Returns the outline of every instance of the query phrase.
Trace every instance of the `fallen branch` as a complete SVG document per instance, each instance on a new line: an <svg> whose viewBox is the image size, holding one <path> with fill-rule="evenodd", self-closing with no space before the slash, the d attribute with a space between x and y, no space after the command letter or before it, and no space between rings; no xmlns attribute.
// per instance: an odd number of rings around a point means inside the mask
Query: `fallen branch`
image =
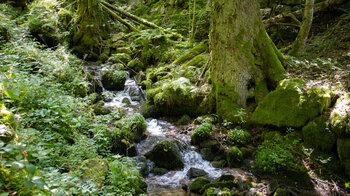
<svg viewBox="0 0 350 196"><path fill-rule="evenodd" d="M104 5L102 3L101 5L107 12L117 20L127 27L129 29L134 32L141 32L138 30L130 24L128 23L122 18L115 13L110 9Z"/></svg>
<svg viewBox="0 0 350 196"><path fill-rule="evenodd" d="M209 64L211 59L211 55L209 55L209 57L204 67L202 72L199 77L198 80L195 85L197 86L199 83L201 79L201 77L202 79L204 75L207 70Z"/></svg>
<svg viewBox="0 0 350 196"><path fill-rule="evenodd" d="M102 4L109 7L110 8L114 10L125 17L129 18L139 23L149 27L152 28L161 29L159 30L165 31L165 29L157 25L139 17L129 13L128 12L121 9L108 3L104 1L101 1Z"/></svg>

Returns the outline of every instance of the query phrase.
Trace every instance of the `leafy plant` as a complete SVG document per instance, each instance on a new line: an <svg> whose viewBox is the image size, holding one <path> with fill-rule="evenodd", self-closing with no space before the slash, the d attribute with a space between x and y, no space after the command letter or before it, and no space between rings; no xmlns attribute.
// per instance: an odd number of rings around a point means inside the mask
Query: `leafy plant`
<svg viewBox="0 0 350 196"><path fill-rule="evenodd" d="M233 129L228 132L227 138L227 142L231 145L247 145L251 138L251 137L250 133L244 130L240 129Z"/></svg>

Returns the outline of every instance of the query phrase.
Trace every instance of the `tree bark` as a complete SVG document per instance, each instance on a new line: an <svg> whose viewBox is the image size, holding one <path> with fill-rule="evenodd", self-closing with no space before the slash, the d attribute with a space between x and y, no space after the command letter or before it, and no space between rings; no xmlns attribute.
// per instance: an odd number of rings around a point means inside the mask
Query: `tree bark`
<svg viewBox="0 0 350 196"><path fill-rule="evenodd" d="M253 97L257 103L272 89L277 85L277 83L285 77L285 71L282 65L281 61L284 57L277 49L267 34L263 25L259 9L258 0L212 0L212 13L210 38L211 64L212 93L215 100L217 114L225 119L232 121L236 120L235 115L238 109L246 106L248 98Z"/></svg>
<svg viewBox="0 0 350 196"><path fill-rule="evenodd" d="M306 0L305 4L305 8L304 15L301 27L291 49L288 54L292 56L300 56L304 48L310 31L312 24L314 8L314 0Z"/></svg>
<svg viewBox="0 0 350 196"><path fill-rule="evenodd" d="M72 31L73 37L72 44L73 50L77 55L81 57L87 55L89 59L97 59L100 53L100 44L103 38L107 37L108 30L107 17L105 17L102 10L100 6L100 0L78 0L77 3L78 7L76 20L73 25Z"/></svg>

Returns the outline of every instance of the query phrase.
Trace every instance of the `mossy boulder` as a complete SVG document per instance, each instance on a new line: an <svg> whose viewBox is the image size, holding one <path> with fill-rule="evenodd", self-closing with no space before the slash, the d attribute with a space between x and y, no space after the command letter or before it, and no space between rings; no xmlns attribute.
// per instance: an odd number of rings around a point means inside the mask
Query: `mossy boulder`
<svg viewBox="0 0 350 196"><path fill-rule="evenodd" d="M254 123L265 125L273 125L279 127L300 127L306 124L310 120L321 114L326 109L330 106L331 100L331 92L326 89L315 87L305 90L306 87L304 82L299 79L286 79L281 81L275 90L271 92L259 103L257 109L253 112L251 120Z"/></svg>
<svg viewBox="0 0 350 196"><path fill-rule="evenodd" d="M145 67L143 63L137 58L135 59L134 59L128 62L127 66L131 69L138 72L139 71L143 70Z"/></svg>
<svg viewBox="0 0 350 196"><path fill-rule="evenodd" d="M306 144L310 145L313 147L325 152L330 152L334 149L336 142L336 136L335 134L330 128L328 121L322 117L319 117L311 121L305 126L302 128L303 138Z"/></svg>
<svg viewBox="0 0 350 196"><path fill-rule="evenodd" d="M187 173L187 176L190 178L195 178L203 176L207 176L205 175L209 174L205 171L201 169L195 168L190 168Z"/></svg>
<svg viewBox="0 0 350 196"><path fill-rule="evenodd" d="M350 137L350 112L349 114L350 108L350 94L346 93L338 99L330 115L330 122L332 130L336 133L338 137L342 137L347 136L345 137Z"/></svg>
<svg viewBox="0 0 350 196"><path fill-rule="evenodd" d="M202 142L210 138L210 134L213 129L213 125L210 123L203 123L194 130L191 133L191 143L195 145L199 145Z"/></svg>
<svg viewBox="0 0 350 196"><path fill-rule="evenodd" d="M106 179L109 169L109 165L107 160L101 159L89 159L82 162L81 169L83 173L83 178L84 180L88 180L90 179L98 185L101 186L103 185Z"/></svg>
<svg viewBox="0 0 350 196"><path fill-rule="evenodd" d="M104 107L105 102L101 100L102 101L100 101L94 105L94 113L97 115L106 115L111 113L112 111L108 108Z"/></svg>
<svg viewBox="0 0 350 196"><path fill-rule="evenodd" d="M0 122L1 124L5 124L7 126L11 126L9 127L15 130L17 130L18 123L14 115L11 111L6 108L4 104L0 104Z"/></svg>
<svg viewBox="0 0 350 196"><path fill-rule="evenodd" d="M157 107L156 106L151 104L147 101L142 105L140 113L146 118L150 118L151 117L156 118L160 116L160 113Z"/></svg>
<svg viewBox="0 0 350 196"><path fill-rule="evenodd" d="M181 125L186 125L190 123L191 123L191 117L187 115L183 115L176 123L176 124Z"/></svg>
<svg viewBox="0 0 350 196"><path fill-rule="evenodd" d="M228 132L226 140L230 145L246 145L250 142L251 138L251 136L249 132L241 129L233 129Z"/></svg>
<svg viewBox="0 0 350 196"><path fill-rule="evenodd" d="M339 158L342 164L345 169L345 172L348 177L350 177L350 142L350 138L338 138L337 143L337 149Z"/></svg>
<svg viewBox="0 0 350 196"><path fill-rule="evenodd" d="M129 64L128 63L130 60L131 62L131 58L129 54L123 53L116 53L118 54L113 54L108 60L108 62L117 63Z"/></svg>
<svg viewBox="0 0 350 196"><path fill-rule="evenodd" d="M129 135L129 139L134 142L140 142L142 139L147 128L147 124L144 117L140 114L138 113L131 116L128 116L122 119L115 123L118 128L122 130L125 130Z"/></svg>
<svg viewBox="0 0 350 196"><path fill-rule="evenodd" d="M205 185L210 183L209 179L205 177L199 177L196 179L190 184L189 189L192 192L196 193L200 193L200 191Z"/></svg>
<svg viewBox="0 0 350 196"><path fill-rule="evenodd" d="M167 139L160 141L154 145L150 151L145 154L145 156L154 162L157 167L164 168L168 170L182 169L184 166L184 162L180 153L177 146L171 141Z"/></svg>
<svg viewBox="0 0 350 196"><path fill-rule="evenodd" d="M124 85L127 78L128 77L126 72L124 71L107 70L103 70L101 73L101 81L105 89L109 90L113 90L117 91L122 90L124 89Z"/></svg>
<svg viewBox="0 0 350 196"><path fill-rule="evenodd" d="M240 167L241 164L243 160L243 155L239 148L235 146L234 146L230 148L229 148L226 154L226 159L229 167Z"/></svg>
<svg viewBox="0 0 350 196"><path fill-rule="evenodd" d="M213 161L212 163L212 166L215 168L221 168L225 167L226 163L227 163L226 160L221 160L217 161Z"/></svg>
<svg viewBox="0 0 350 196"><path fill-rule="evenodd" d="M168 172L168 170L164 168L155 167L154 169L153 167L152 173L156 175L163 175Z"/></svg>
<svg viewBox="0 0 350 196"><path fill-rule="evenodd" d="M201 115L211 111L210 106L206 97L208 93L205 88L199 88L191 84L188 78L181 77L173 81L165 82L160 86L152 89L148 89L146 94L150 104L157 106L162 115L173 116L181 116L185 114L192 116Z"/></svg>

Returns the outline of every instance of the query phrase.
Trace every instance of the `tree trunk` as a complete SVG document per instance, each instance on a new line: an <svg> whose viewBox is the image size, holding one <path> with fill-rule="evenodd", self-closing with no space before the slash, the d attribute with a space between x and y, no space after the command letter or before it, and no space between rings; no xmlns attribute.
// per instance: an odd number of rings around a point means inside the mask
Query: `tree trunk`
<svg viewBox="0 0 350 196"><path fill-rule="evenodd" d="M107 18L104 14L100 6L100 0L77 0L78 6L76 20L73 25L72 31L73 37L72 44L73 50L78 56L82 57L86 55L91 59L97 59L101 51L100 50L101 46L101 42L107 35L108 29Z"/></svg>
<svg viewBox="0 0 350 196"><path fill-rule="evenodd" d="M237 110L241 107L245 107L249 98L254 97L257 103L272 89L277 85L277 83L285 77L285 71L281 62L284 57L277 49L265 31L262 21L259 9L258 0L212 0L212 7L211 30L210 34L211 64L212 91L216 104L216 111L218 115L228 120L235 121L235 115Z"/></svg>
<svg viewBox="0 0 350 196"><path fill-rule="evenodd" d="M314 6L314 0L306 0L305 4L305 8L304 15L301 27L295 41L294 42L292 48L289 52L288 54L294 56L299 56L302 52L305 46L311 27L313 18Z"/></svg>

